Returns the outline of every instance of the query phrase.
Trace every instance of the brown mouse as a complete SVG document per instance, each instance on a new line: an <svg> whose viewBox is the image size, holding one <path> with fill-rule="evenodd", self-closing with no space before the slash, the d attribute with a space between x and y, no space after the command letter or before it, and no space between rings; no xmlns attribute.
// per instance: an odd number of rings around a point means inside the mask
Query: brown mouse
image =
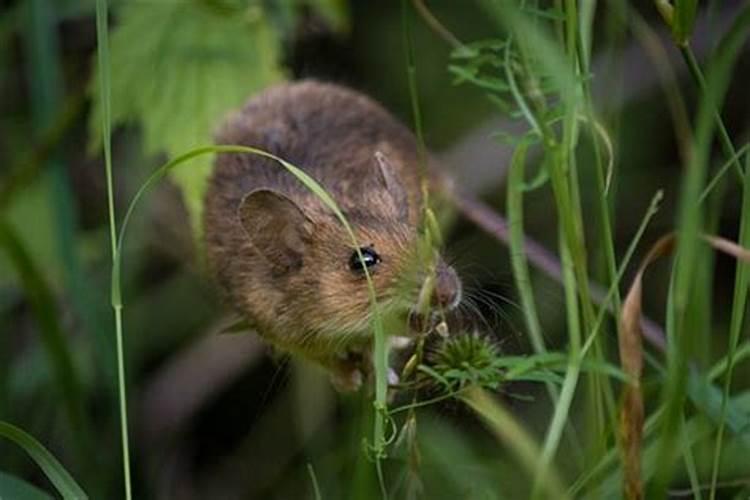
<svg viewBox="0 0 750 500"><path fill-rule="evenodd" d="M329 369L338 388L357 389L363 376L353 358L366 359L371 339L370 324L371 304L363 266L367 266L383 311L409 312L414 306L428 272L417 259L417 245L422 208L417 143L412 133L370 98L340 86L312 81L277 85L254 97L224 123L216 137L218 144L251 146L279 156L314 177L332 196L355 231L364 259L360 261L349 235L336 217L298 180L275 161L252 154L228 153L217 155L205 200L204 231L209 268L229 301L263 337L282 350L309 358ZM461 283L455 271L439 258L433 266L435 280L432 302L441 309L453 309L461 298Z"/></svg>

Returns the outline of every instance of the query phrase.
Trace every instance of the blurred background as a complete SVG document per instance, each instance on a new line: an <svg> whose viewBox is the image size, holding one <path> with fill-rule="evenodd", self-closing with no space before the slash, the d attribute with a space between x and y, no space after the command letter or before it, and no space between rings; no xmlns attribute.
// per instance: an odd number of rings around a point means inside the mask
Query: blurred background
<svg viewBox="0 0 750 500"><path fill-rule="evenodd" d="M0 417L32 433L56 455L93 498L119 498L121 487L114 325L109 292L111 261L95 60L97 43L93 0L0 0ZM159 185L137 209L125 243L123 282L126 367L135 498L168 499L312 499L311 469L326 499L378 498L374 470L362 443L372 429L370 395L336 395L319 369L269 352L254 336L220 334L230 318L203 269L199 243L200 194L211 161L196 160ZM165 159L211 141L211 132L223 115L259 90L280 80L312 77L345 84L370 94L409 126L413 125L400 1L328 0L138 0L111 3L110 24L115 207L119 221L135 191ZM673 228L681 159L659 73L649 54L621 18L631 8L659 37L692 117L695 90L650 1L623 3L601 2L596 12L593 75L595 102L614 143L615 171L612 194L618 256L625 250L656 191L664 190L664 202L642 241L648 244ZM464 189L504 213L504 175L512 149L497 133L518 134L519 121L493 104L481 87L458 79L451 47L407 1L425 140ZM516 498L528 489L512 460L464 408L450 400L419 412L416 453L399 445L385 467L397 498ZM524 354L530 349L510 272L507 248L459 215L446 230L446 250L474 294L501 351ZM463 43L502 36L479 2L431 0L428 9ZM503 386L500 395L531 431L542 433L551 413L542 385ZM565 314L560 285L543 275L533 274L544 334L552 349L565 338ZM723 113L731 137L747 141L749 56L744 50L734 74ZM526 195L527 233L551 250L556 247L557 227L550 190L538 189ZM709 54L733 14L734 2L704 2L693 46L699 55ZM46 479L20 449L0 441L0 477L8 486L19 478L50 492ZM718 256L712 339L724 347L734 263ZM662 324L670 267L659 264L649 276L645 312ZM728 238L736 239L741 189L729 185L719 227ZM584 169L592 162L591 146L583 142L579 160ZM745 366L737 381L750 376ZM592 267L601 278L604 266Z"/></svg>

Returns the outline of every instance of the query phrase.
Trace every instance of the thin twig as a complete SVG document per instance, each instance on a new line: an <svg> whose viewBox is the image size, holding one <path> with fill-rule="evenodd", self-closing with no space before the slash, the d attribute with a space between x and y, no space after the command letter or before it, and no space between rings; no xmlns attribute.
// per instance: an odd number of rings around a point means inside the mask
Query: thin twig
<svg viewBox="0 0 750 500"><path fill-rule="evenodd" d="M417 11L430 28L435 32L455 49L463 47L465 45L438 20L426 6L423 0L412 0L413 5Z"/></svg>

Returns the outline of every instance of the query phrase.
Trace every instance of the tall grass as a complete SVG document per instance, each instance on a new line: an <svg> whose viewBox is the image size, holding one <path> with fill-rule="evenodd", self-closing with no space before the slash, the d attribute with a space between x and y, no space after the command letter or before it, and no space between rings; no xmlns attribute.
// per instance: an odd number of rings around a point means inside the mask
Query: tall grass
<svg viewBox="0 0 750 500"><path fill-rule="evenodd" d="M593 17L591 7L580 12L578 2L561 0L549 13L552 22L533 18L542 14L532 1L518 9L513 1L483 2L506 33L504 57L492 63L504 69L506 86L472 76L495 96L510 95L519 115L527 122L529 133L519 141L508 181L508 204L515 275L534 350L544 350L522 250L523 224L520 193L526 189L522 166L529 140L540 144L556 206L566 303L569 367L549 425L541 462L546 465L554 458L563 426L569 421L573 396L577 391L580 362L588 356L603 362L606 358L603 341L597 335L606 306L596 313L589 288L589 235L584 231L581 190L584 181L577 158L581 136L577 116L584 116L586 125L601 127L594 114L588 74ZM695 2L677 2L666 18L701 93L695 128L695 138L681 182L681 200L677 222L678 246L667 316L666 384L654 413L660 415L662 434L651 451L658 457L643 474L656 479L649 485L649 497L662 498L672 477L679 455L688 461L694 487L697 481L691 446L679 447L676 442L683 436L680 424L685 415L690 360L701 358L697 345L707 345L707 330L694 331L696 325L705 325L711 299L705 271L711 264L699 236L704 230L705 209L699 200L706 183L710 146L715 126L728 160L716 178L731 166L741 173L738 155L718 112L736 56L737 43L746 40L745 11L739 16L712 58L706 78L688 45L695 13ZM615 320L622 314L618 292L625 266L635 247L631 246L624 261L616 262L606 177L596 136L591 143L594 150L593 184L599 225L597 246L603 253ZM614 392L609 381L595 374L587 378L587 397L592 433L587 462L597 463L611 444L616 425L616 410ZM728 356L733 355L746 301L747 282L741 265L735 288ZM714 449L711 496L716 495L716 480L731 377L725 383L718 437ZM654 212L653 205L641 226L636 242ZM742 211L740 225L743 229L749 212ZM548 106L560 106L556 113L550 114ZM704 273L699 285L697 269ZM551 24L550 31L539 28ZM537 473L536 491L541 479Z"/></svg>
<svg viewBox="0 0 750 500"><path fill-rule="evenodd" d="M83 490L54 456L40 443L34 438L19 428L9 423L0 421L0 435L14 442L19 446L24 449L43 471L65 500L86 500L88 497Z"/></svg>
<svg viewBox="0 0 750 500"><path fill-rule="evenodd" d="M179 167L200 156L221 153L239 153L255 155L273 160L290 173L318 198L337 218L347 232L360 260L364 261L360 245L352 227L331 195L313 178L304 171L277 156L253 147L228 145L218 145L197 148L173 159L156 169L136 192L126 211L115 245L115 258L112 269L112 290L113 302L122 310L121 291L121 265L126 231L134 211L142 197L172 170ZM373 404L375 411L372 452L379 476L382 480L380 462L385 456L386 439L384 423L387 415L386 393L387 389L387 363L388 355L383 326L383 316L379 306L370 273L364 266L371 306L371 311L373 338L373 359L376 389ZM385 484L381 479L381 486L385 492Z"/></svg>
<svg viewBox="0 0 750 500"><path fill-rule="evenodd" d="M714 312L713 263L705 236L716 231L727 196L741 190L738 242L750 249L750 144L736 144L722 116L723 102L740 54L750 34L750 6L743 6L712 54L702 64L689 46L698 9L696 1L655 2L696 90L696 113L692 122L674 123L680 140L690 137L679 175L676 217L667 230L675 230L675 244L664 313L667 344L649 352L639 348L613 356L615 341L639 331L640 307L619 294L628 288L632 260L645 252L645 237L665 195L658 190L645 210L633 206L616 187L626 173L619 170L618 130L596 108L591 70L599 3L556 0L549 9L537 1L482 0L477 3L494 25L496 38L478 43L460 41L420 0L402 1L400 19L412 119L420 150L425 225L421 230L423 264L429 267L442 238L430 205L425 120L418 78L420 55L412 39L415 11L454 49L453 73L524 123L525 131L512 138L514 149L505 189L512 275L520 298L520 310L533 354L505 357L480 337L452 331L458 340L437 367L424 356L424 338L402 374L408 403L391 408L388 401L388 351L383 319L369 273L364 266L372 309L375 381L374 394L363 396L365 430L355 424L356 436L339 439L333 457L313 457L300 475L316 500L340 490L320 480L331 463L356 448L360 457L349 494L364 498L417 498L430 488L430 482L473 493L476 469L487 473L477 484L487 487L487 498L506 498L501 482L511 478L517 490L532 498L665 498L683 483L694 497L716 499L732 478L750 448L750 401L747 384L738 379L739 364L750 359L750 342L743 339L750 282L750 265L736 264L728 322ZM111 148L112 116L107 0L96 0L97 51L111 260L111 303L114 313L119 431L124 498L135 498L132 469L141 470L130 455L123 294L123 257L128 228L145 195L171 172L196 158L219 154L249 154L271 159L305 185L338 218L359 253L355 232L334 200L312 177L283 159L253 147L230 145L205 146L188 151L158 167L134 194L118 226ZM10 225L0 219L0 247L8 254L39 324L41 342L63 397L64 410L81 456L96 432L89 420L86 396L46 278ZM562 339L553 344L545 327L544 290L536 283L526 242L536 231L525 209L531 193L551 199L551 226L561 267ZM0 435L24 448L64 498L87 498L83 489L41 443L15 426L0 421ZM546 404L531 405L534 415L519 414L496 394L521 381L545 384ZM444 416L430 409L450 398L465 406L486 426L480 431L466 423L427 430ZM623 207L641 216L623 251L618 254L615 218ZM75 256L67 247L62 257L72 268L66 288L74 291L83 281ZM667 256L669 244L649 253L634 281L648 289L652 275L644 273L653 256ZM625 14L616 20L642 34L646 20L630 16L625 2L611 2ZM726 345L711 353L712 336L727 322ZM61 245L70 245L75 228L69 219L60 226ZM94 466L83 464L85 489L96 492ZM607 293L597 303L591 275L597 275ZM61 213L71 209L64 189L56 194ZM646 413L640 418L628 389L633 389ZM533 181L526 178L532 162L541 167ZM77 297L77 309L91 309L86 297ZM49 50L39 62L57 63ZM664 84L668 92L679 92L677 84ZM738 496L750 491L747 486L738 486ZM487 443L484 434L495 436L497 443ZM671 103L685 97L670 95Z"/></svg>
<svg viewBox="0 0 750 500"><path fill-rule="evenodd" d="M744 13L737 18L711 63L701 98L695 125L695 141L682 183L678 223L677 264L674 269L673 286L670 290L670 300L673 305L670 323L673 327L668 329L667 372L666 384L661 397L665 410L663 433L659 451L658 470L652 494L658 497L664 496L677 458L677 443L683 411L690 359L697 355L696 344L707 346L707 342L696 343L696 334L693 330L694 320L690 311L698 298L695 294L706 293L705 289L696 291L695 270L699 265L699 258L706 253L700 250L701 243L699 237L705 216L703 206L694 202L699 198L707 176L710 148L716 124L715 110L719 108L725 94L739 49L746 39L749 27L750 11L746 6ZM750 215L742 212L741 221ZM716 492L714 482L712 495ZM744 309L744 305L734 304Z"/></svg>
<svg viewBox="0 0 750 500"><path fill-rule="evenodd" d="M111 143L111 95L108 26L108 0L96 0L96 12L98 73L102 110L101 125L107 193L107 201L112 264L111 303L114 313L116 343L117 381L124 491L126 500L132 500L132 487L128 429L128 419L125 374L125 357L123 343L123 324L122 313L123 309L119 279L119 256L117 250L117 234L112 166Z"/></svg>

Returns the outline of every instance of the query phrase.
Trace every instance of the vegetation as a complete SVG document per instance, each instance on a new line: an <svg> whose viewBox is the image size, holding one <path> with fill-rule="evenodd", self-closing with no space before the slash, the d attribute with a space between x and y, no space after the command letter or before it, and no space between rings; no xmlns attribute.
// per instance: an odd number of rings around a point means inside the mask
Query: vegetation
<svg viewBox="0 0 750 500"><path fill-rule="evenodd" d="M747 498L750 493L750 348L746 315L750 280L750 163L746 93L750 6L691 0L658 0L639 8L626 1L516 0L361 2L334 0L191 0L138 2L15 0L0 19L1 153L7 168L0 173L0 435L0 498L356 498ZM400 381L389 390L385 319L373 297L374 385L356 395L334 395L324 373L302 361L268 356L255 336L228 333L227 316L203 270L199 213L213 155L234 151L270 157L300 179L349 227L333 198L295 166L255 148L212 144L211 133L223 115L257 91L283 79L309 76L342 81L369 91L413 127L424 150L442 152L458 186L448 213L426 205L422 259L429 266L435 246L463 254L455 260L468 291L460 311L470 324L442 323L417 335L414 350L391 356Z"/></svg>

